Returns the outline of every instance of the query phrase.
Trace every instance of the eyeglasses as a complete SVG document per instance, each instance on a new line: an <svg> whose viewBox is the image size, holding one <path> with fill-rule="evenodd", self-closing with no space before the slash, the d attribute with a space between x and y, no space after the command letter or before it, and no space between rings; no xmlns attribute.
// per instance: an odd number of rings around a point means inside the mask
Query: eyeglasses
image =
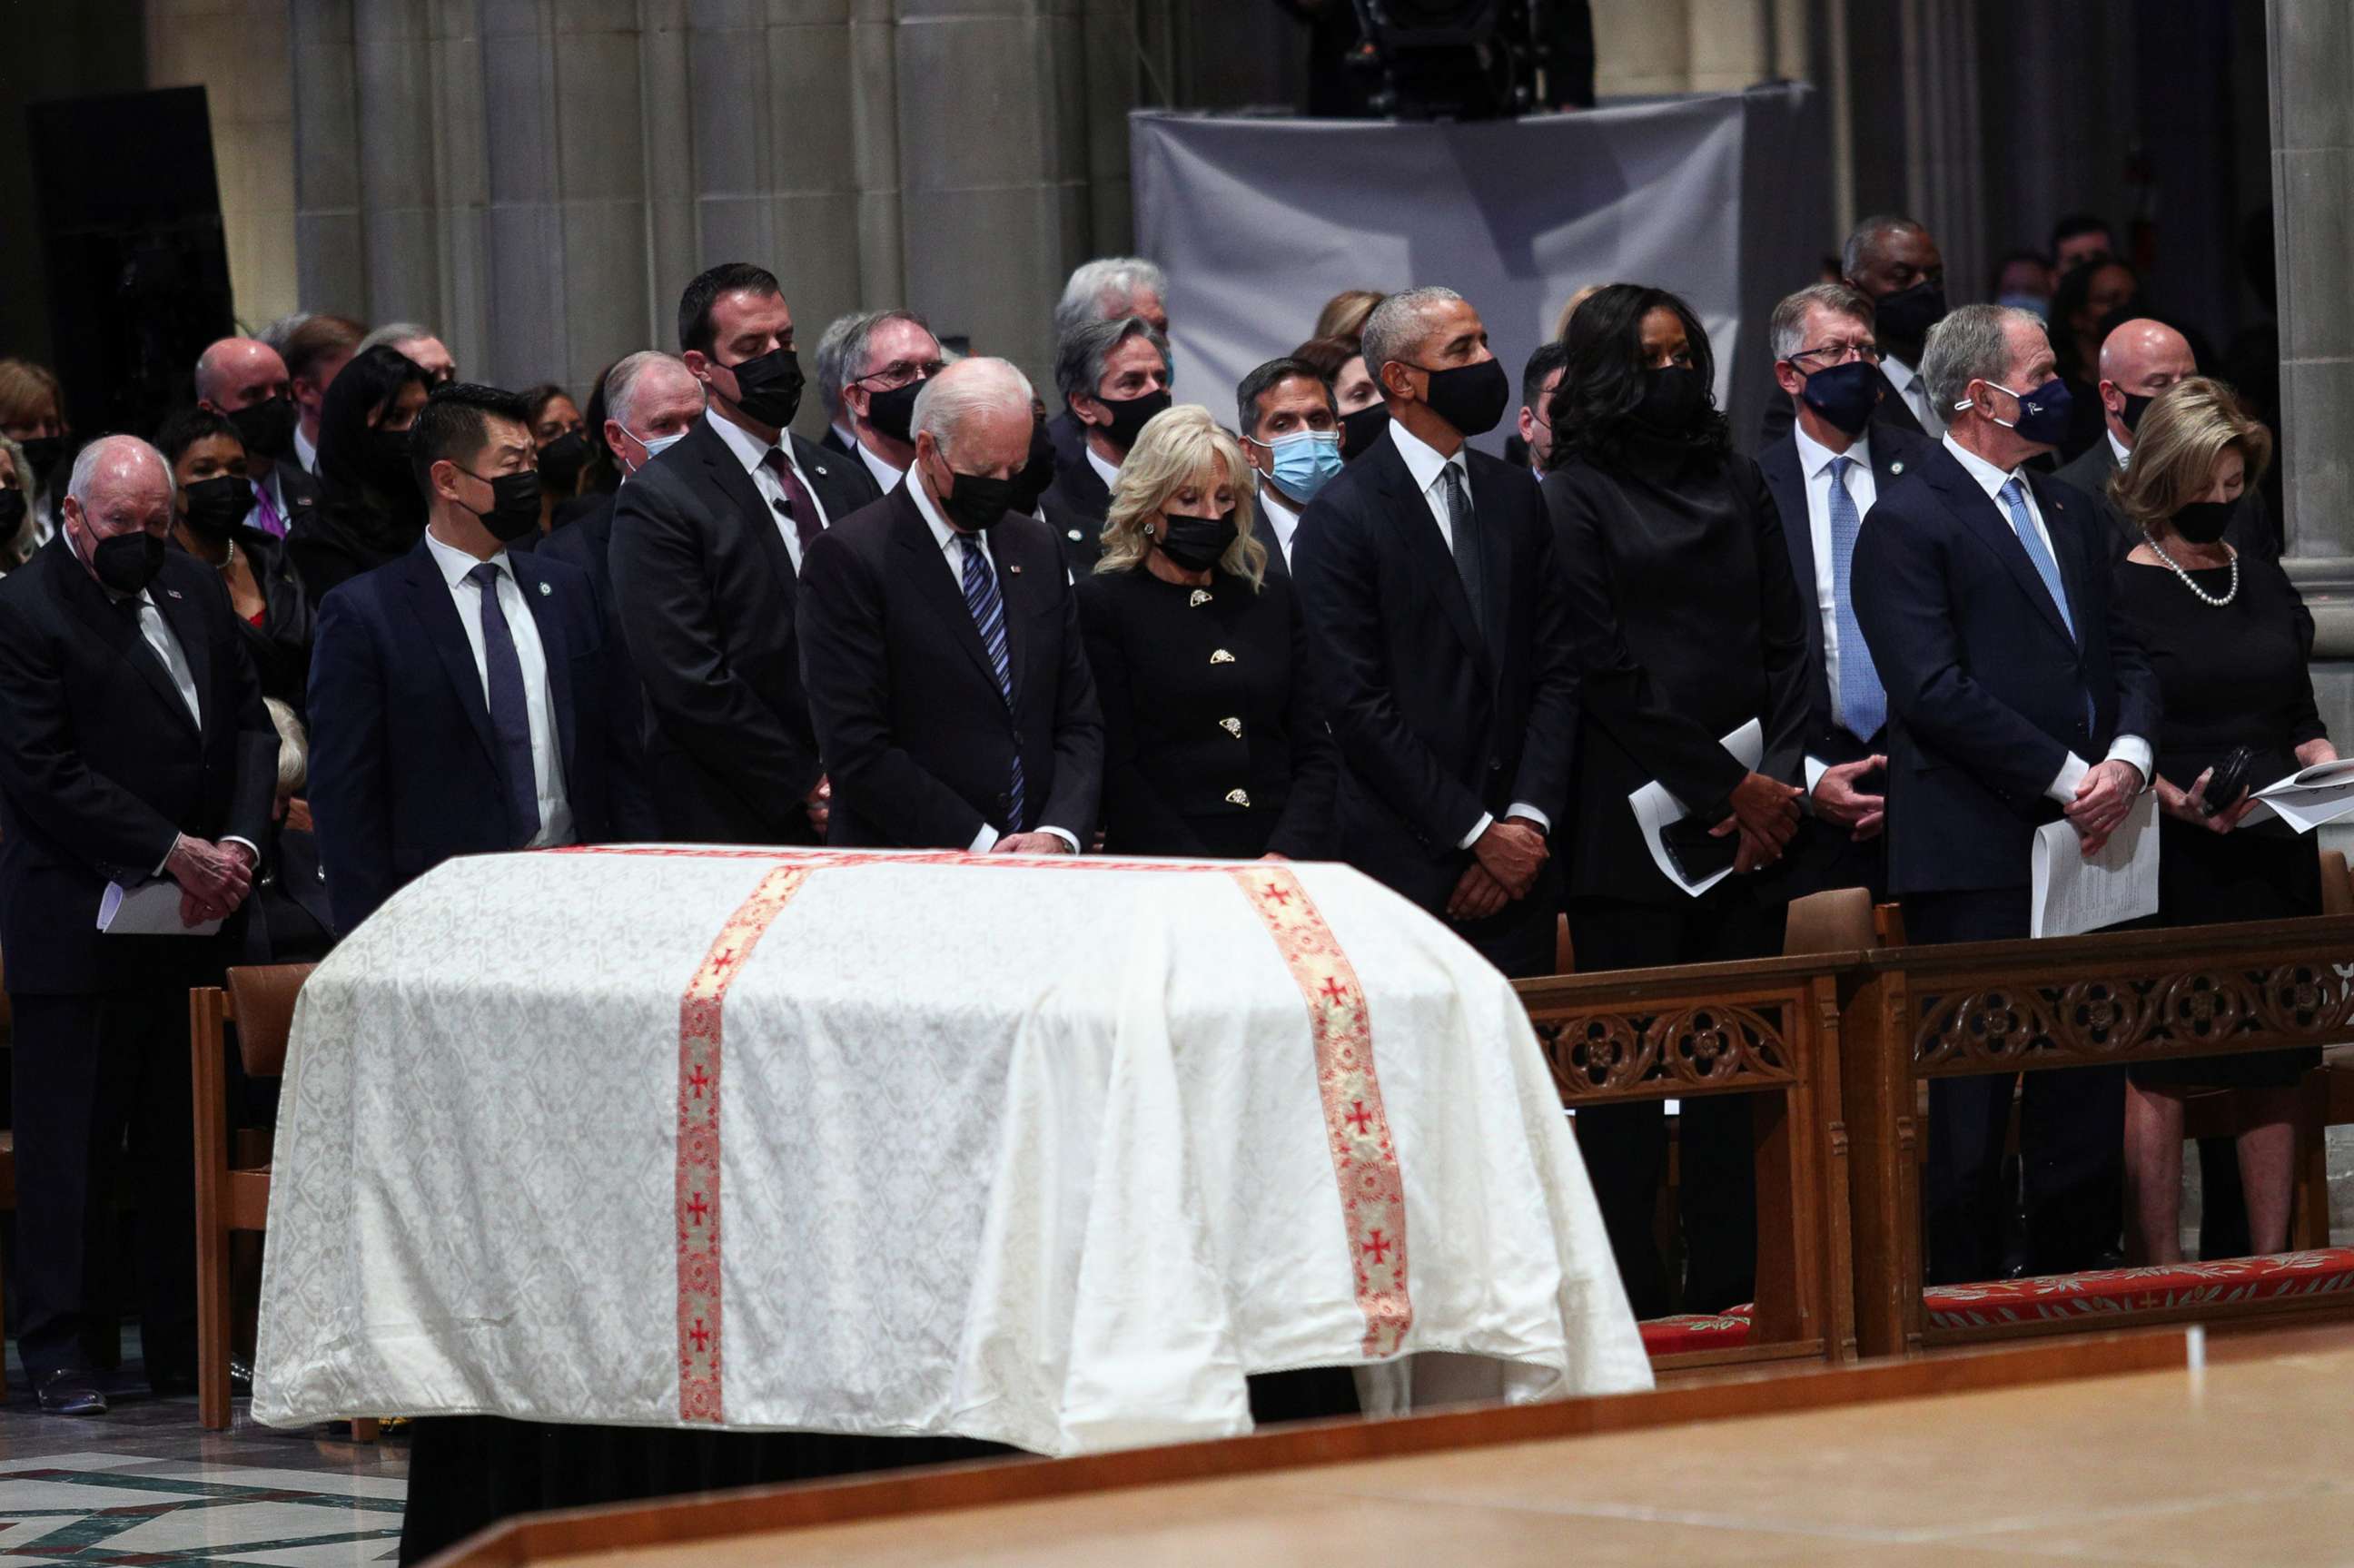
<svg viewBox="0 0 2354 1568"><path fill-rule="evenodd" d="M938 358L924 362L895 361L875 373L854 378L854 384L882 383L880 390L892 390L919 379L928 379L939 374L945 367L945 362Z"/></svg>
<svg viewBox="0 0 2354 1568"><path fill-rule="evenodd" d="M1870 344L1850 343L1827 344L1818 347L1800 350L1787 356L1788 362L1797 365L1810 359L1821 360L1826 366L1854 361L1875 366L1880 363L1881 355L1877 346Z"/></svg>

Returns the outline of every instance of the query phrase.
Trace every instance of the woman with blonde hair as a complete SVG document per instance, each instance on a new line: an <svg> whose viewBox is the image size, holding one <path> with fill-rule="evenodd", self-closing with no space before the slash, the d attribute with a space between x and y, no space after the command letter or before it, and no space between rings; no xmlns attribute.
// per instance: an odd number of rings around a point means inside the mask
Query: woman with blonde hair
<svg viewBox="0 0 2354 1568"><path fill-rule="evenodd" d="M1309 707L1304 633L1288 579L1266 576L1267 547L1254 535L1251 472L1236 440L1197 404L1169 408L1145 424L1113 487L1100 559L1078 588L1079 608L1106 726L1105 846L1108 853L1239 859L1315 856L1331 807L1335 772L1324 729Z"/></svg>
<svg viewBox="0 0 2354 1568"><path fill-rule="evenodd" d="M2277 820L2246 826L2250 790L2336 755L2317 712L2307 670L2300 597L2277 563L2233 550L2221 535L2243 494L2258 484L2272 453L2271 436L2222 382L2194 376L2161 392L2141 418L2130 464L2110 481L2113 500L2143 541L2115 567L2114 611L2128 620L2159 678L2163 705L2153 784L2161 811L2159 925L2171 927L2293 917L2322 912L2316 847ZM2126 1130L2128 1250L2136 1263L2178 1262L2184 1093L2197 1086L2237 1089L2237 1151L2253 1251L2274 1254L2287 1245L2296 1085L2319 1054L2309 1049L2158 1064L2131 1069Z"/></svg>
<svg viewBox="0 0 2354 1568"><path fill-rule="evenodd" d="M1336 337L1355 338L1361 336L1366 320L1385 296L1382 291L1358 288L1341 291L1331 297L1321 309L1310 336L1316 338Z"/></svg>

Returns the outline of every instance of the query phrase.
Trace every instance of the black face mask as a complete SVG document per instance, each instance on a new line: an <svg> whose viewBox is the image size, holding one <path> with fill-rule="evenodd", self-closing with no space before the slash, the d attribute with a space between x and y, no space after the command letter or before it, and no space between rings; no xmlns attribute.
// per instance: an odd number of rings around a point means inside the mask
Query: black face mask
<svg viewBox="0 0 2354 1568"><path fill-rule="evenodd" d="M26 492L16 489L0 489L0 541L13 539L21 527L28 508Z"/></svg>
<svg viewBox="0 0 2354 1568"><path fill-rule="evenodd" d="M1658 431L1680 435L1691 432L1706 406L1708 392L1696 369L1673 365L1644 368L1642 395L1632 412L1636 419Z"/></svg>
<svg viewBox="0 0 2354 1568"><path fill-rule="evenodd" d="M230 473L189 482L181 488L187 503L186 516L191 530L210 538L229 536L242 523L252 508L252 492L248 481Z"/></svg>
<svg viewBox="0 0 2354 1568"><path fill-rule="evenodd" d="M249 453L273 461L287 455L292 449L298 415L290 398L277 395L261 402L231 411L227 416Z"/></svg>
<svg viewBox="0 0 2354 1568"><path fill-rule="evenodd" d="M143 529L97 540L88 559L100 583L119 595L134 596L146 588L160 571L166 555L164 539Z"/></svg>
<svg viewBox="0 0 2354 1568"><path fill-rule="evenodd" d="M1925 281L1882 297L1877 302L1873 324L1881 340L1916 348L1925 343L1928 331L1946 316L1948 305L1942 286ZM1907 358L1917 359L1917 352Z"/></svg>
<svg viewBox="0 0 2354 1568"><path fill-rule="evenodd" d="M1424 399L1436 414L1461 435L1469 438L1485 434L1497 427L1511 401L1511 387L1501 362L1492 358L1473 364L1436 370L1424 367L1428 377Z"/></svg>
<svg viewBox="0 0 2354 1568"><path fill-rule="evenodd" d="M1222 558L1237 535L1235 509L1230 508L1221 514L1208 516L1172 513L1165 514L1154 541L1158 548L1177 567L1191 573L1210 570Z"/></svg>
<svg viewBox="0 0 2354 1568"><path fill-rule="evenodd" d="M27 478L28 483L37 483L50 473L63 454L64 440L60 437L51 436L26 440L20 443L27 463L32 471Z"/></svg>
<svg viewBox="0 0 2354 1568"><path fill-rule="evenodd" d="M462 471L488 485L493 493L490 511L475 513L489 532L503 542L511 542L535 533L539 528L542 496L540 479L535 470L492 476L474 475L461 468Z"/></svg>
<svg viewBox="0 0 2354 1568"><path fill-rule="evenodd" d="M1380 439L1389 422L1386 404L1376 402L1341 417L1343 461L1352 461L1368 450Z"/></svg>
<svg viewBox="0 0 2354 1568"><path fill-rule="evenodd" d="M585 433L570 429L549 442L538 454L538 471L546 483L558 490L568 490L575 485L589 457L589 448Z"/></svg>
<svg viewBox="0 0 2354 1568"><path fill-rule="evenodd" d="M386 498L398 498L413 482L409 468L410 433L406 429L371 429L367 431L360 466L364 482Z"/></svg>
<svg viewBox="0 0 2354 1568"><path fill-rule="evenodd" d="M912 443L912 418L915 402L924 385L922 379L885 391L870 393L866 420L880 434L896 442Z"/></svg>
<svg viewBox="0 0 2354 1568"><path fill-rule="evenodd" d="M2222 537L2236 509L2236 503L2200 501L2185 504L2175 513L2171 520L2172 530L2187 543L2201 546L2214 544Z"/></svg>
<svg viewBox="0 0 2354 1568"><path fill-rule="evenodd" d="M2123 398L2124 406L2118 418L2128 433L2137 433L2139 421L2155 398L2149 395L2125 394Z"/></svg>
<svg viewBox="0 0 2354 1568"><path fill-rule="evenodd" d="M1024 467L1013 479L1014 495L1012 509L1027 514L1034 512L1044 493L1053 482L1055 473L1055 458L1052 440L1044 423L1035 421L1028 458Z"/></svg>
<svg viewBox="0 0 2354 1568"><path fill-rule="evenodd" d="M794 349L778 348L732 366L724 366L733 374L737 388L736 406L755 423L779 429L790 424L797 412L804 376Z"/></svg>
<svg viewBox="0 0 2354 1568"><path fill-rule="evenodd" d="M1172 407L1174 398L1168 390L1162 389L1126 399L1097 398L1111 416L1111 422L1105 431L1113 444L1124 451L1133 446L1146 424L1154 417Z"/></svg>
<svg viewBox="0 0 2354 1568"><path fill-rule="evenodd" d="M1019 478L1002 479L951 471L949 491L942 504L949 523L965 533L984 533L997 524L1013 507Z"/></svg>

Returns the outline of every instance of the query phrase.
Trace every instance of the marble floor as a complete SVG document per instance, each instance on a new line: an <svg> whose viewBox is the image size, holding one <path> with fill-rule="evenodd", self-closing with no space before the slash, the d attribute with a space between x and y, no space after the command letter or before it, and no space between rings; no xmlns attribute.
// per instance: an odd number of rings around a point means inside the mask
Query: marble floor
<svg viewBox="0 0 2354 1568"><path fill-rule="evenodd" d="M147 1392L133 1340L122 1371L110 1376L111 1414L98 1418L56 1417L39 1412L12 1353L5 1404L0 1402L0 1568L62 1563L131 1565L204 1564L208 1568L367 1568L394 1559L406 1489L406 1448L397 1441L355 1446L338 1428L281 1434L250 1423L239 1400L229 1431L202 1431L194 1398L157 1399Z"/></svg>

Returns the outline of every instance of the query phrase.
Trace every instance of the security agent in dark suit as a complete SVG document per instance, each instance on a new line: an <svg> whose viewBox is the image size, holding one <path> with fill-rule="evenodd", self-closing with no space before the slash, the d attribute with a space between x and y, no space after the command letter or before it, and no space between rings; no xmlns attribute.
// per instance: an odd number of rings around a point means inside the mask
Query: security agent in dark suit
<svg viewBox="0 0 2354 1568"><path fill-rule="evenodd" d="M610 556L616 598L633 666L646 691L648 771L665 838L681 842L815 844L824 837L824 776L802 686L795 622L798 577L806 547L830 524L877 499L876 487L857 462L828 453L788 431L802 388L790 315L772 274L747 263L711 268L688 285L679 307L683 360L710 394L709 412L618 493Z"/></svg>
<svg viewBox="0 0 2354 1568"><path fill-rule="evenodd" d="M2028 312L1978 304L1958 309L1932 334L1923 371L1954 420L1944 444L1880 497L1855 554L1855 575L1873 587L1854 607L1889 702L1888 871L1915 942L2015 938L2029 935L2031 844L2038 827L2067 817L2089 854L2106 842L2148 781L2160 700L2154 673L2127 626L2109 614L2110 557L2090 498L2022 468L2067 429L2066 396L2042 323ZM2115 1243L2121 1222L2122 1071L2100 1068L2028 1073L2020 1124L2032 1273L2085 1267ZM1929 1277L1939 1282L1990 1277L2000 1266L2004 1192L1998 1178L2012 1086L2005 1076L1935 1083L1927 1190Z"/></svg>
<svg viewBox="0 0 2354 1568"><path fill-rule="evenodd" d="M18 1181L16 1328L24 1361L45 1411L102 1414L107 1404L80 1344L101 1321L85 1290L107 1241L117 1152L128 1129L140 1213L139 1266L144 1348L150 1380L161 1393L192 1390L195 1306L186 988L214 982L236 948L270 816L278 742L224 588L206 565L164 546L173 514L169 472L159 452L135 437L108 436L81 452L65 491L60 533L0 584L0 953L13 1012L13 1102ZM181 922L227 921L218 937L104 935L96 929L105 889L161 878L175 884Z"/></svg>
<svg viewBox="0 0 2354 1568"><path fill-rule="evenodd" d="M1466 440L1495 428L1512 392L1475 309L1453 291L1429 287L1391 295L1368 318L1363 343L1391 415L1388 434L1325 486L1302 516L1292 573L1310 636L1310 673L1341 759L1332 840L1357 868L1445 918L1509 975L1539 975L1552 969L1555 904L1548 843L1566 809L1578 696L1563 589L1542 501L1528 471L1469 449Z"/></svg>
<svg viewBox="0 0 2354 1568"><path fill-rule="evenodd" d="M1784 889L1794 897L1830 888L1861 886L1879 903L1887 899L1884 793L1886 697L1854 616L1855 594L1871 590L1852 571L1855 546L1875 498L1921 461L1935 444L1872 417L1886 397L1869 301L1843 283L1824 283L1796 291L1776 305L1769 327L1778 384L1796 413L1793 432L1762 450L1758 462L1780 516L1795 583L1807 606L1808 736L1804 769L1808 819L1789 853Z"/></svg>
<svg viewBox="0 0 2354 1568"><path fill-rule="evenodd" d="M436 388L411 432L411 462L429 511L426 535L407 556L346 582L324 599L312 668L310 798L336 927L346 937L403 885L453 856L602 842L610 838L617 792L633 788L607 723L617 671L605 645L606 620L586 573L507 546L536 533L540 499L527 409L521 397L487 387L451 383Z"/></svg>
<svg viewBox="0 0 2354 1568"><path fill-rule="evenodd" d="M1057 387L1084 436L1078 461L1058 464L1055 479L1040 499L1041 514L1056 534L1073 575L1087 573L1101 554L1101 530L1109 507L1110 483L1145 423L1172 405L1167 341L1141 317L1130 316L1108 321L1088 321L1064 333L1058 342L1055 366Z"/></svg>
<svg viewBox="0 0 2354 1568"><path fill-rule="evenodd" d="M1253 466L1257 510L1266 524L1262 542L1268 545L1266 576L1287 579L1302 511L1342 469L1338 407L1331 385L1312 365L1288 356L1264 363L1245 376L1237 389L1237 410L1244 456Z"/></svg>
<svg viewBox="0 0 2354 1568"><path fill-rule="evenodd" d="M277 351L258 340L235 336L210 344L198 359L193 378L199 406L220 415L233 425L245 450L252 503L243 525L274 538L282 538L292 526L316 510L320 495L316 482L296 461L294 439L299 417L292 395L288 368Z"/></svg>
<svg viewBox="0 0 2354 1568"><path fill-rule="evenodd" d="M1881 395L1871 415L1874 429L1893 426L1912 435L1937 439L1946 426L1919 374L1927 333L1946 313L1942 255L1933 237L1917 221L1893 214L1863 218L1847 237L1841 250L1842 279L1874 305ZM1776 397L1767 401L1759 449L1781 439L1791 429L1795 416L1787 399Z"/></svg>
<svg viewBox="0 0 2354 1568"><path fill-rule="evenodd" d="M811 711L834 790L828 842L841 845L928 847L1033 853L1077 853L1095 825L1103 767L1103 729L1078 621L1076 597L1055 541L1041 523L1006 511L1032 444L1032 387L1006 361L973 357L929 379L915 406L916 461L905 483L816 540L806 561L799 629Z"/></svg>

